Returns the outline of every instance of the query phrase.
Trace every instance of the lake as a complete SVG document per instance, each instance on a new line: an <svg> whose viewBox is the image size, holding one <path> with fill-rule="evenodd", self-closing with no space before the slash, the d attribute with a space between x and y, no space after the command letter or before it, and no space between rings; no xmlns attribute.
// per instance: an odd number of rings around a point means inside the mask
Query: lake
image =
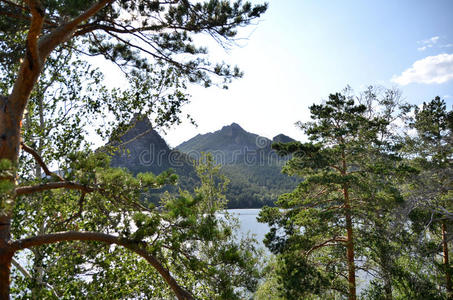
<svg viewBox="0 0 453 300"><path fill-rule="evenodd" d="M264 249L266 254L271 254L264 245L263 242L265 235L269 230L269 226L267 224L259 223L256 219L261 209L229 209L228 212L233 215L237 217L240 223L240 229L241 233L246 234L248 233L253 234L259 243L260 246ZM372 279L370 275L361 270L358 270L356 279L357 281L357 292L360 294L369 284Z"/></svg>
<svg viewBox="0 0 453 300"><path fill-rule="evenodd" d="M269 230L269 226L267 224L259 223L256 219L261 209L229 209L228 212L233 215L239 220L241 233L245 234L249 233L253 235L257 240L260 244L261 247L265 248L263 242L265 235Z"/></svg>

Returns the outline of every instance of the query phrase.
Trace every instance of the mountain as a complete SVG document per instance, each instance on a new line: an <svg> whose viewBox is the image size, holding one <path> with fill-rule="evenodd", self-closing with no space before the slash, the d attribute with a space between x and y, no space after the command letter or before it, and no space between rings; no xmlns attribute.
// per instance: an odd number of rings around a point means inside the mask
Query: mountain
<svg viewBox="0 0 453 300"><path fill-rule="evenodd" d="M236 123L232 123L231 125L225 126L221 129L213 133L209 133L201 135L200 134L176 147L178 150L187 154L197 160L202 152L209 152L213 154L217 162L223 165L229 164L233 164L241 162L245 163L250 160L254 160L265 157L264 155L270 153L272 141L264 137L245 131L241 126Z"/></svg>
<svg viewBox="0 0 453 300"><path fill-rule="evenodd" d="M277 142L284 143L294 142L295 140L283 134L278 134L280 135L275 136L272 141L274 143L279 143Z"/></svg>
<svg viewBox="0 0 453 300"><path fill-rule="evenodd" d="M222 127L223 128L213 133L200 134L176 147L178 149L185 152L190 151L207 151L220 149L224 151L232 151L245 148L251 149L255 149L270 146L272 141L259 135L247 132L237 123L232 123L231 125ZM259 146L257 143L259 141Z"/></svg>
<svg viewBox="0 0 453 300"><path fill-rule="evenodd" d="M179 151L170 149L164 139L152 127L151 123L148 118L135 115L131 122L132 127L122 135L119 142L113 143L118 149L111 158L111 166L126 168L134 174L142 172L151 172L157 175L164 171L171 169L179 176L178 185L177 187L167 187L163 189L157 190L153 194L149 195L148 200L156 203L159 199L159 194L165 191L177 191L178 187L190 190L198 181L193 165L193 161L186 155Z"/></svg>
<svg viewBox="0 0 453 300"><path fill-rule="evenodd" d="M282 142L293 141L292 139L282 134L270 139L246 131L239 125L234 123L215 132L196 136L180 145L174 149L170 149L164 139L153 129L149 120L145 117L135 116L131 122L131 128L123 134L118 142L112 144L118 147L111 159L111 167L121 167L129 169L133 174L144 172L151 172L158 174L171 168L179 176L178 185L154 191L152 194L146 195L146 200L155 203L159 202L159 196L163 191L177 192L179 188L191 191L199 181L193 166L193 162L200 157L202 152L211 152L218 163L222 165L222 171L231 181L227 190L228 208L256 208L266 205L272 205L280 194L293 190L297 184L297 180L281 173L281 169L287 159L279 157L276 152L271 149L272 142Z"/></svg>
<svg viewBox="0 0 453 300"><path fill-rule="evenodd" d="M264 205L273 205L280 194L288 192L294 189L298 183L296 179L281 173L281 169L288 158L279 157L271 148L272 142L290 142L295 140L281 133L271 140L253 133L248 132L236 123L232 124L212 133L200 134L176 147L180 151L195 159L199 158L202 152L208 152L212 153L216 162L222 165L222 171L231 181L227 192L227 196L231 207L260 207Z"/></svg>

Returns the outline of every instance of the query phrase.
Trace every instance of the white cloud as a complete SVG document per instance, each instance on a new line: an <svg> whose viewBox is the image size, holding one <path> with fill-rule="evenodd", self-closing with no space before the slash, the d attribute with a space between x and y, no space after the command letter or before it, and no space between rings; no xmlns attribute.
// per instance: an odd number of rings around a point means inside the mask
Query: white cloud
<svg viewBox="0 0 453 300"><path fill-rule="evenodd" d="M417 50L421 51L425 51L428 47L429 48L433 46L427 47L429 46L424 46L417 48Z"/></svg>
<svg viewBox="0 0 453 300"><path fill-rule="evenodd" d="M442 40L439 36L435 36L425 40L417 41L417 44L421 45L416 49L419 51L424 51L431 48L436 48L440 49L445 48L449 48L453 47L453 43L446 43L445 45L445 38L442 38ZM443 41L443 43L439 43L442 41Z"/></svg>
<svg viewBox="0 0 453 300"><path fill-rule="evenodd" d="M413 63L412 67L404 71L401 75L397 76L393 76L392 81L401 85L406 85L412 83L421 83L430 84L434 83L441 84L453 79L453 54L444 54L446 53L435 56L429 56Z"/></svg>
<svg viewBox="0 0 453 300"><path fill-rule="evenodd" d="M434 44L438 42L436 41L438 41L440 37L439 36L436 36L432 37L428 39L420 41L419 43L424 44Z"/></svg>
<svg viewBox="0 0 453 300"><path fill-rule="evenodd" d="M423 45L420 47L416 49L420 51L425 51L426 49L431 48L439 41L440 37L439 36L435 36L428 39L416 42L421 45Z"/></svg>
<svg viewBox="0 0 453 300"><path fill-rule="evenodd" d="M453 47L453 44L452 43L448 43L450 44L440 45L439 48L449 48Z"/></svg>

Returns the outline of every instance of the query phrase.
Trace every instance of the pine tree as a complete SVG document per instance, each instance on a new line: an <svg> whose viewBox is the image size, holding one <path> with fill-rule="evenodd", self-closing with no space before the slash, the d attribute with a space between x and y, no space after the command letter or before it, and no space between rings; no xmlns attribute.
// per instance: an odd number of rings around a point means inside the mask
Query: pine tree
<svg viewBox="0 0 453 300"><path fill-rule="evenodd" d="M397 94L388 89L382 99L378 99L371 87L357 105L354 96L338 93L330 95L326 103L310 106L312 122L299 123L311 142L301 143L276 144L272 146L283 154L291 153L293 157L285 167L283 172L303 178L298 188L291 193L282 195L277 203L279 208L264 208L260 215L260 221L269 223L271 230L265 241L268 248L287 264L280 273L288 298L294 299L311 294L329 295L333 292L347 295L349 299L356 299L356 283L357 269L366 268L367 263L358 263L358 257L361 261L369 248L376 247L367 241L373 232L373 239L383 239L387 238L375 226L381 218L389 217L392 209L402 201L401 196L395 186L398 177L407 171L396 153L398 146L391 138L390 124L394 121L398 109ZM375 111L375 104L379 104L382 112Z"/></svg>
<svg viewBox="0 0 453 300"><path fill-rule="evenodd" d="M409 122L409 126L417 131L415 136L408 136L406 149L414 166L420 170L420 174L413 183L411 194L413 210L411 215L414 228L418 234L429 228L431 239L426 242L429 244L434 242L433 238L440 240L440 248L438 243L428 246L423 250L433 253L441 252L442 262L439 268L443 274L443 283L448 299L453 298L452 275L452 266L449 256L449 244L451 239L452 223L451 213L453 209L452 193L453 189L452 181L453 171L452 167L453 151L453 112L447 110L446 103L440 97L436 97L428 103L424 103L421 108L415 107L414 116ZM421 255L429 255L428 252ZM436 264L435 259L432 264Z"/></svg>

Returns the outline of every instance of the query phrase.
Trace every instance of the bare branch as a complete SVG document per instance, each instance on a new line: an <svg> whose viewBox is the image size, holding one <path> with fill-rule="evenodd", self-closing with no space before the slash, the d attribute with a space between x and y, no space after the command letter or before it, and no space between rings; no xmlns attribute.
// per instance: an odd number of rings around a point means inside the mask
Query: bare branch
<svg viewBox="0 0 453 300"><path fill-rule="evenodd" d="M18 269L25 277L31 279L32 277L30 273L18 262L13 258L12 261L12 265Z"/></svg>
<svg viewBox="0 0 453 300"><path fill-rule="evenodd" d="M86 24L84 25L79 27L80 29L74 33L74 36L79 36L91 32L98 30L102 30L107 31L119 33L132 33L137 32L152 31L156 31L161 29L164 27L161 25L149 26L127 29L125 28L121 29L117 27L100 24Z"/></svg>

